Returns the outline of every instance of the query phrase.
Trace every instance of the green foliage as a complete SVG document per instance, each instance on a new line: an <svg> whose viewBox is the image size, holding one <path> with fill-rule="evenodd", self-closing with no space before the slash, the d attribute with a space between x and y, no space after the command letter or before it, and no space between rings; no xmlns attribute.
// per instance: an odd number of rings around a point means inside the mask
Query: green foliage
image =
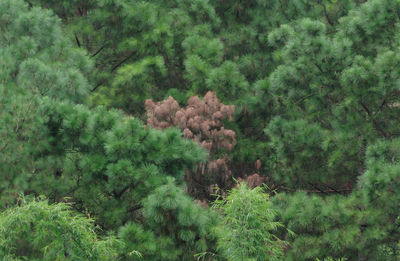
<svg viewBox="0 0 400 261"><path fill-rule="evenodd" d="M132 249L140 249L144 259L149 260L193 260L194 254L206 251L213 251L215 240L210 230L214 225L216 220L214 215L194 202L183 190L175 185L174 179L169 179L166 184L157 188L154 192L144 200L143 207L143 215L145 219L142 224L130 222L119 229L119 237L125 242L124 254L125 260L131 260L128 253Z"/></svg>
<svg viewBox="0 0 400 261"><path fill-rule="evenodd" d="M145 231L137 224L130 224L121 228L122 238L126 238L125 242L129 242L133 249L143 249L136 246L145 244L146 252L143 253L146 260L192 260L194 254L205 251L212 251L214 240L210 230L215 222L215 217L209 211L194 203L192 199L184 193L182 189L176 186L173 179L169 179L165 185L159 187L149 196L144 200L143 207L143 213L145 220L144 226L148 228L151 233Z"/></svg>
<svg viewBox="0 0 400 261"><path fill-rule="evenodd" d="M278 220L284 224L287 228L295 233L295 237L290 238L288 251L285 256L285 260L313 260L317 258L339 258L344 257L350 260L364 259L369 260L395 260L398 242L396 234L396 226L382 208L368 207L360 192L356 191L347 196L333 195L329 196L321 195L311 195L301 192L290 194L281 193L273 197L273 205L278 214Z"/></svg>
<svg viewBox="0 0 400 261"><path fill-rule="evenodd" d="M139 250L145 260L191 260L196 258L243 260L305 260L346 258L350 260L397 260L399 255L398 177L399 169L399 92L400 0L270 0L244 1L174 0L170 1L94 0L0 0L0 209L10 208L0 218L4 222L15 215L26 216L42 226L47 223L49 229L33 230L19 219L22 235L0 241L16 248L18 252L7 252L8 258L21 258L18 240L27 238L33 259L45 258L42 244L51 244L48 233L60 233L50 222L40 223L39 216L47 220L47 215L36 208L59 208L61 212L84 225L78 227L84 247L102 242L94 236L92 223L80 217L74 219L66 205L49 205L40 201L13 208L20 192L31 196L46 195L51 203L62 202L66 196L71 198L73 210L93 218L101 228L100 234L117 233L124 243L110 252L112 259L135 260ZM177 129L162 131L154 130L129 115L143 117L145 99L160 101L170 95L191 113L192 109L186 102L192 96L204 94L212 90L223 103L236 106L233 122L220 122L224 129L236 133L237 146L226 154L232 160L224 167L232 171L226 176L216 171L210 180L223 175L225 184L234 184L232 177L245 179L254 173L275 190L270 202L260 189L250 190L241 185L217 204L223 221L216 238L211 231L217 220L215 215L197 205L187 195L191 185L184 183L184 175L206 159L205 151L183 137ZM212 121L193 115L193 122L204 122L204 132L209 134ZM63 259L49 246L48 259ZM285 229L277 229L281 223L297 235L291 238ZM199 184L209 194L215 184ZM36 207L32 214L20 211L28 206ZM57 246L63 247L62 236L55 236ZM218 158L222 153L210 148L210 154ZM223 141L211 134L213 143ZM86 256L74 251L82 260ZM6 246L2 251L14 251Z"/></svg>
<svg viewBox="0 0 400 261"><path fill-rule="evenodd" d="M367 168L364 174L360 177L359 188L365 202L368 207L380 211L379 216L371 227L374 231L368 235L373 240L383 242L380 249L384 254L391 256L398 256L399 244L398 238L400 230L399 224L398 205L398 197L399 193L397 184L399 179L399 139L397 138L391 141L381 140L374 144L368 147L366 155L366 163Z"/></svg>
<svg viewBox="0 0 400 261"><path fill-rule="evenodd" d="M31 8L20 1L0 0L2 39L5 44L0 53L4 58L4 68L11 68L2 72L0 91L1 95L0 114L0 134L2 138L0 142L1 203L1 207L13 205L19 193L38 195L44 194L53 202L61 202L67 195L74 203L73 208L85 215L94 217L105 233L118 229L128 223L141 222L151 218L143 215L144 199L169 182L169 177L174 177L180 186L183 182L183 172L205 159L207 153L194 143L182 138L180 132L173 129L163 132L146 127L137 119L125 116L122 112L101 107L90 110L87 106L75 104L85 101L88 93L88 83L84 75L90 71L90 60L80 49L72 47L69 40L65 38L58 19L49 12L36 7ZM194 255L198 244L186 244L184 240L168 244L168 249L183 255ZM18 54L27 50L10 42L25 38L38 45L37 52L33 49L31 54ZM50 224L47 230L39 230L32 234L46 244L55 225ZM194 202L188 199L181 201L185 204L174 213L178 216L196 206ZM176 229L175 233L199 235L198 229L191 226ZM134 258L136 249L121 246L119 254ZM99 258L76 252L76 258L99 260L107 255L99 254ZM32 258L41 258L40 245L32 245ZM201 223L201 236L205 238L208 223ZM55 245L64 242L61 234L55 234ZM49 252L48 260L60 258L59 253ZM78 240L91 241L83 234L77 234ZM168 235L156 233L156 241L163 237L168 240ZM153 254L156 260L164 260L158 252ZM208 242L204 242L200 250L207 250ZM203 215L206 220L213 219L206 213L193 216ZM152 233L150 224L145 226L147 233ZM9 244L18 244L18 240L11 238ZM147 64L152 67L152 62L158 60L148 60ZM161 223L156 229L163 230ZM185 199L182 188L180 194ZM17 55L15 59L11 59L13 54ZM20 233L29 233L24 230Z"/></svg>
<svg viewBox="0 0 400 261"><path fill-rule="evenodd" d="M245 78L240 72L236 64L230 61L226 61L219 67L214 69L210 72L209 77L206 81L206 84L209 90L215 90L218 96L228 100L234 100L243 95L248 91L248 83Z"/></svg>
<svg viewBox="0 0 400 261"><path fill-rule="evenodd" d="M267 194L263 193L262 188L258 187L250 190L243 182L230 192L226 198L216 201L214 207L222 213L223 225L216 228L217 242L218 248L228 260L280 260L282 259L285 242L276 237L273 232L282 226L281 223L274 221L276 213L272 207Z"/></svg>
<svg viewBox="0 0 400 261"><path fill-rule="evenodd" d="M369 146L366 154L367 170L361 177L359 185L367 202L374 206L378 206L384 209L388 216L397 217L396 207L393 203L398 201L397 198L398 195L397 190L397 183L399 179L398 175L399 161L400 160L399 155L400 139L396 138L391 141L381 140L373 145Z"/></svg>
<svg viewBox="0 0 400 261"><path fill-rule="evenodd" d="M340 258L335 258L330 257L322 259L325 261L346 261L347 259L342 257ZM316 259L314 260L316 261L320 261L322 260L318 258Z"/></svg>
<svg viewBox="0 0 400 261"><path fill-rule="evenodd" d="M370 23L363 24L364 30L356 30L356 25L349 20L361 21L379 10L383 18L378 22L390 31L398 22L398 18L392 18L392 13L400 10L394 1L368 1L363 7L340 19L336 33L330 33L325 24L305 18L292 25L284 25L269 35L269 43L275 47L276 60L281 63L269 77L271 92L283 113L279 116L289 122L294 127L276 130L274 119L266 130L272 141L271 145L276 149L278 156L276 170L277 178L290 184L294 184L286 179L286 172L290 169L297 173L310 170L301 166L300 171L296 163L284 170L282 168L290 158L290 152L296 149L291 147L293 139L299 139L296 144L313 132L312 136L318 137L314 146L306 145L300 146L301 154L305 154L312 158L320 158L313 167L323 172L317 176L313 170L307 175L300 174L302 184L312 183L318 186L325 184L338 188L348 183L354 184L362 166L366 143L374 142L379 137L397 136L395 128L398 124L398 119L394 116L398 108L391 105L398 99L397 82L397 70L392 59L396 59L393 42L396 37L394 32L384 32ZM368 39L375 39L388 37L394 40L368 46ZM371 37L365 34L365 30L376 31L374 38L365 39L366 43L357 42L360 37ZM298 158L301 162L306 163L306 159ZM307 122L308 127L301 126ZM297 178L292 182L300 182ZM366 45L371 49L365 50ZM315 133L317 127L319 134Z"/></svg>
<svg viewBox="0 0 400 261"><path fill-rule="evenodd" d="M1 0L0 5L0 133L0 162L1 184L0 192L1 196L0 207L11 204L17 196L19 191L27 190L33 185L28 183L36 171L31 155L40 154L48 144L43 139L46 133L43 129L43 115L37 112L41 102L39 96L47 96L56 100L68 99L74 102L83 102L87 100L89 85L85 77L91 69L91 63L83 51L76 48L64 37L59 19L52 15L51 11L41 9L36 7L31 9L21 0L14 1L8 0Z"/></svg>
<svg viewBox="0 0 400 261"><path fill-rule="evenodd" d="M397 66L393 65L398 47L399 1L376 0L367 2L339 20L335 31L331 31L327 25L318 20L302 19L296 23L283 25L268 35L269 44L274 48L274 60L280 64L269 76L268 95L272 95L275 109L280 113L269 122L265 131L269 139L269 144L276 157L271 165L276 180L294 190L301 188L313 193L318 192L321 196L296 193L292 195L277 194L275 202L280 213L280 220L298 235L291 243L287 258L293 260L302 260L327 257L374 260L394 260L398 250L396 202L396 157L394 152L397 146L398 106L398 87ZM331 196L327 194L342 192L344 196ZM286 202L283 206L278 198ZM358 188L350 193L352 187Z"/></svg>
<svg viewBox="0 0 400 261"><path fill-rule="evenodd" d="M286 260L315 260L315 258L342 257L344 252L346 257L357 257L358 250L363 242L360 241L362 212L356 208L355 199L338 196L330 196L325 198L315 195L308 195L302 191L294 194L288 194L280 193L273 198L273 204L276 210L279 214L279 219L287 228L295 233L295 237L292 238L289 249L286 255Z"/></svg>
<svg viewBox="0 0 400 261"><path fill-rule="evenodd" d="M50 204L45 200L35 200L26 202L22 197L22 201L20 205L7 210L0 215L0 254L4 260L110 260L115 260L117 255L116 248L120 242L111 237L103 239L99 239L95 232L93 221L79 214L72 213L70 204L62 203Z"/></svg>
<svg viewBox="0 0 400 261"><path fill-rule="evenodd" d="M37 183L41 190L54 200L58 200L66 195L72 196L80 210L87 210L96 217L97 221L107 228L116 228L131 219L135 212L142 207L142 200L167 181L168 176L175 177L182 183L185 168L190 168L205 157L205 153L202 149L192 142L182 139L180 133L173 128L164 132L144 127L137 119L123 116L120 111L109 111L101 107L91 110L83 106L78 106L68 103L52 102L48 100L43 103L42 114L46 116L44 124L47 128L50 147L38 159L38 161L47 161L56 157L60 164L59 172L52 175L38 175L34 180L33 184ZM48 184L56 185L48 188Z"/></svg>
<svg viewBox="0 0 400 261"><path fill-rule="evenodd" d="M287 120L277 117L270 121L269 126L266 132L270 137L270 142L274 147L276 154L279 159L279 166L280 170L276 174L283 175L278 177L290 184L297 184L297 186L306 183L332 183L338 179L338 175L331 174L329 177L327 172L324 176L320 174L321 168L326 167L326 161L332 148L326 143L328 133L322 129L318 124L311 124L306 121L301 119L297 120ZM311 160L314 164L309 164Z"/></svg>
<svg viewBox="0 0 400 261"><path fill-rule="evenodd" d="M85 51L75 48L66 38L63 34L59 18L54 16L51 11L42 9L37 7L29 9L27 4L20 0L2 0L0 3L0 43L1 47L0 54L0 76L2 88L8 88L4 87L10 84L9 88L22 89L29 93L37 93L44 96L71 100L77 102L83 102L87 97L90 87L85 76L90 72L92 64L85 55Z"/></svg>
<svg viewBox="0 0 400 261"><path fill-rule="evenodd" d="M185 49L190 48L191 55L199 54L206 59L217 61L222 58L222 44L214 37L211 45L207 36L212 35L213 27L219 25L219 20L214 10L208 1L200 0L187 2L183 1L107 1L101 0L89 1L63 1L35 0L31 3L51 8L67 22L70 36L79 46L88 50L95 63L95 69L90 76L94 92L91 100L94 105L102 104L123 109L131 113L139 115L143 112L143 102L149 98L162 99L170 89L177 88L182 91L188 91L186 78L183 72L185 65Z"/></svg>

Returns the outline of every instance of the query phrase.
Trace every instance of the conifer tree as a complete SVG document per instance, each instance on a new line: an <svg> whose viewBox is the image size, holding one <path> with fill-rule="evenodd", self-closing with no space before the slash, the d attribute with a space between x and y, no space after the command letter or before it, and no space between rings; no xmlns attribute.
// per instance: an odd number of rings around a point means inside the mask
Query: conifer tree
<svg viewBox="0 0 400 261"><path fill-rule="evenodd" d="M162 132L149 128L144 128L140 121L134 118L124 116L120 111L108 111L102 107L91 110L83 106L78 106L66 102L62 103L44 100L41 113L47 116L44 125L47 129L49 148L37 157L37 161L57 160L59 171L52 175L38 174L32 182L48 195L52 200L60 200L67 195L72 196L81 211L87 210L106 228L117 228L133 218L142 207L142 200L167 181L167 177L175 177L178 183L182 183L185 169L191 167L204 158L205 152L193 142L183 139L178 131L173 129ZM45 184L55 184L50 188Z"/></svg>
<svg viewBox="0 0 400 261"><path fill-rule="evenodd" d="M0 5L0 103L0 162L1 184L0 192L1 196L0 207L11 204L18 195L18 191L24 191L33 188L29 182L37 172L32 156L40 153L48 145L42 138L47 135L43 127L43 115L37 112L41 103L40 96L47 96L52 99L59 100L67 99L76 103L84 102L88 97L89 84L85 77L91 69L91 63L83 50L76 49L63 35L60 20L48 10L43 10L37 7L29 8L27 4L20 0L1 0Z"/></svg>
<svg viewBox="0 0 400 261"><path fill-rule="evenodd" d="M14 205L19 193L48 196L50 202L70 200L75 211L94 218L104 232L117 231L124 242L117 250L123 260L137 259L134 250L141 252L146 260L191 260L197 252L206 253L207 258L231 257L227 253L241 241L232 241L216 252L210 226L216 222L214 216L194 203L183 191L183 187L196 187L190 182L204 179L184 179L185 173L197 173L199 164L204 166L218 159L221 167L209 176L223 180L207 180L201 194L209 194L209 185L215 184L224 189L229 188L225 176L244 177L256 173L246 180L253 187L267 181L273 190L268 208L275 207L277 219L297 235L286 239L283 260L327 260L343 258L350 260L395 260L399 255L397 201L399 85L398 63L400 2L396 0L292 0L222 1L192 0L154 1L110 0L0 0L0 210ZM176 112L188 113L193 101L188 97L204 95L212 90L223 104L232 104L236 110L222 115L192 114L203 119L205 129L218 117L216 135L202 135L202 131L180 126ZM205 150L184 138L179 130L158 131L125 114L144 117L146 99L161 101L170 96L175 109L166 114L162 112L156 127L178 126L186 137L196 137L210 153L207 164ZM151 104L155 114L167 103ZM284 239L289 232L277 229L276 235ZM259 249L260 240L245 249ZM231 214L241 214L240 209L233 209ZM233 120L221 123L225 116Z"/></svg>
<svg viewBox="0 0 400 261"><path fill-rule="evenodd" d="M225 190L231 185L231 172L229 168L229 158L225 153L231 151L236 144L236 135L234 131L224 128L223 123L226 118L231 120L234 113L234 107L220 103L215 93L209 91L201 101L198 96L190 97L187 108L181 108L176 100L170 97L163 101L154 103L152 100L146 100L146 108L148 117L147 122L150 126L162 129L175 126L182 130L183 136L186 138L192 139L209 152L208 162L198 165L195 171L187 172L185 179L187 186L188 193L199 199L207 199L217 189L221 188Z"/></svg>
<svg viewBox="0 0 400 261"><path fill-rule="evenodd" d="M93 217L104 232L115 230L130 222L141 222L148 219L149 224L152 217L144 215L144 200L168 182L170 188L180 193L183 205L174 212L173 216L180 216L183 212L195 209L195 216L189 216L185 222L193 222L197 216L203 216L207 221L213 217L184 195L182 189L169 181L172 176L178 185L182 185L184 172L203 160L206 155L205 151L191 141L183 139L177 130L160 131L144 127L139 120L125 115L120 111L114 110L110 111L102 107L91 109L82 104L86 99L90 89L86 77L91 68L91 63L83 51L73 46L69 40L64 37L59 20L49 11L44 11L37 7L30 7L22 1L0 0L0 27L3 33L0 41L4 43L0 51L3 67L8 69L1 72L0 134L2 138L0 142L0 173L3 180L1 190L1 207L12 206L20 193L32 195L46 195L52 203L64 201L66 196L73 203L73 208L86 216ZM201 237L206 237L210 225L203 222L194 227L178 227L174 232L178 234L191 234L190 240ZM168 249L186 256L193 256L198 245L184 243L189 240L185 238L170 245ZM33 244L30 258L46 258L53 259L66 254L61 245L61 252L45 254L36 249L41 246ZM170 238L171 234L163 234L163 224L151 225L144 225L147 232L155 231L156 240L161 237ZM47 231L35 231L35 235L43 244L47 244L45 239L57 223L49 219ZM11 238L3 251L13 251L13 246L18 243L15 238ZM202 244L201 250L207 249L210 241L206 238L201 240ZM135 253L136 249L127 249L130 251L117 250L122 255ZM87 234L82 232L76 240L86 240ZM163 260L162 255L156 251L154 260ZM84 253L70 253L86 260ZM19 253L7 252L10 257L20 257ZM62 242L62 234L57 234L56 239ZM22 233L28 233L29 228L22 227ZM48 203L38 203L40 207L45 207ZM21 47L29 43L29 50ZM17 59L10 59L14 53Z"/></svg>
<svg viewBox="0 0 400 261"><path fill-rule="evenodd" d="M394 177L396 161L397 132L398 120L395 116L398 112L397 67L393 63L396 58L398 26L399 1L376 0L367 2L340 19L336 31L330 33L322 22L303 19L297 24L283 26L269 35L269 42L277 47L278 60L283 62L270 76L269 89L283 113L272 120L266 130L276 155L275 179L289 186L288 190L302 189L318 195L300 194L296 193L292 195L280 194L274 198L283 222L298 235L291 243L287 256L288 260L305 260L313 258L345 257L351 260L390 260L398 258L398 247L396 214L389 209L396 209Z"/></svg>
<svg viewBox="0 0 400 261"><path fill-rule="evenodd" d="M193 200L179 187L176 186L174 179L169 179L166 184L159 187L149 196L144 200L143 207L144 222L140 223L131 222L122 227L119 232L120 238L124 241L126 248L126 252L132 249L139 249L145 260L193 260L196 253L215 251L215 237L211 230L216 224L217 219L214 214L197 204L193 204ZM124 257L128 257L125 253Z"/></svg>
<svg viewBox="0 0 400 261"><path fill-rule="evenodd" d="M396 14L400 9L398 1L370 1L340 20L337 30L334 34L328 32L326 26L321 22L308 19L301 20L295 25L284 25L269 35L269 42L276 47L282 63L269 77L270 89L278 105L284 113L272 120L266 130L277 155L276 176L277 180L285 179L286 184L301 184L308 188L315 186L320 188L329 186L335 189L346 188L355 184L357 177L364 170L363 161L366 145L373 142L378 138L391 138L397 136L398 121L395 115L398 109L393 103L398 99L397 78L398 70L393 64L396 59L395 52L396 25L398 21ZM377 15L377 25L363 19ZM373 44L368 43L374 39L379 39ZM313 163L307 164L312 157Z"/></svg>

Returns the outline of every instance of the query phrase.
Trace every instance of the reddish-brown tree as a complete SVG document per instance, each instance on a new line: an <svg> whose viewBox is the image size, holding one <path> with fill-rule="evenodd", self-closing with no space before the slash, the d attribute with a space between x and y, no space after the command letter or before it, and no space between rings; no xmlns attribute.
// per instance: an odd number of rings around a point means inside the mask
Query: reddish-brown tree
<svg viewBox="0 0 400 261"><path fill-rule="evenodd" d="M209 198L211 194L219 190L223 191L232 185L231 176L231 172L228 166L229 158L226 153L232 150L236 143L236 135L234 131L229 129L225 129L223 123L225 119L231 120L236 107L223 104L219 101L215 93L209 91L202 100L197 96L190 97L186 108L181 108L178 103L174 98L170 97L160 102L155 102L151 100L146 100L145 105L147 113L147 124L155 128L162 129L175 126L182 130L184 137L192 139L198 143L209 152L209 157L207 162L199 165L195 171L188 171L185 178L187 183L187 191L193 196L198 199L204 199Z"/></svg>

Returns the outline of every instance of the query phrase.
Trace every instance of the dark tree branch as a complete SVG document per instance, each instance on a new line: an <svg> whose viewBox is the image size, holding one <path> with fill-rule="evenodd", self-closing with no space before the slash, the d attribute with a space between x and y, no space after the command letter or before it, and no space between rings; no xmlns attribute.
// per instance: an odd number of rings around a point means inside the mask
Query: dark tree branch
<svg viewBox="0 0 400 261"><path fill-rule="evenodd" d="M74 34L76 42L79 48L81 48L81 44L78 37L76 33Z"/></svg>
<svg viewBox="0 0 400 261"><path fill-rule="evenodd" d="M16 127L14 131L17 133L24 124L26 119L26 117L23 117L22 120L19 118L16 124ZM31 108L33 100L31 100L28 106L27 110L26 110L24 115L27 115Z"/></svg>
<svg viewBox="0 0 400 261"><path fill-rule="evenodd" d="M332 26L334 25L334 24L331 19L328 13L325 5L323 4L322 4L324 11L324 13L328 23Z"/></svg>
<svg viewBox="0 0 400 261"><path fill-rule="evenodd" d="M118 199L120 199L123 194L130 188L131 188L131 185L130 184L128 185L123 189L119 192L117 192L113 191L113 195Z"/></svg>
<svg viewBox="0 0 400 261"><path fill-rule="evenodd" d="M307 183L310 185L315 189L319 191L321 193L326 193L326 192L322 190L313 184L311 183Z"/></svg>
<svg viewBox="0 0 400 261"><path fill-rule="evenodd" d="M309 193L324 193L322 194L335 193L350 192L353 190L351 189L343 189L331 190L333 189L325 190L299 190L291 188L290 188L283 186L279 186L275 189L277 190L290 191L290 192L303 191Z"/></svg>
<svg viewBox="0 0 400 261"><path fill-rule="evenodd" d="M142 206L141 205L137 205L137 206L131 208L126 212L130 213L134 212L142 208Z"/></svg>
<svg viewBox="0 0 400 261"><path fill-rule="evenodd" d="M297 105L307 99L311 97L315 96L315 94L311 94L307 95L303 97L294 103Z"/></svg>
<svg viewBox="0 0 400 261"><path fill-rule="evenodd" d="M363 108L367 113L370 117L371 116L371 112L370 111L363 102L360 102L360 103Z"/></svg>
<svg viewBox="0 0 400 261"><path fill-rule="evenodd" d="M334 24L331 19L327 11L327 9L325 5L326 4L324 4L319 0L316 3L320 5L321 6L322 6L324 13L324 14L326 18L328 23L332 26L334 25Z"/></svg>
<svg viewBox="0 0 400 261"><path fill-rule="evenodd" d="M8 143L4 143L6 144L1 148L0 147L0 152L4 151L7 147L8 145Z"/></svg>
<svg viewBox="0 0 400 261"><path fill-rule="evenodd" d="M111 72L113 72L124 63L132 57L135 53L136 52L133 52L125 58L114 66L111 70Z"/></svg>
<svg viewBox="0 0 400 261"><path fill-rule="evenodd" d="M380 111L382 109L385 104L386 106L386 98L384 98L380 106Z"/></svg>
<svg viewBox="0 0 400 261"><path fill-rule="evenodd" d="M100 48L95 52L95 53L91 55L91 59L92 58L99 54L106 46L106 44L105 44Z"/></svg>
<svg viewBox="0 0 400 261"><path fill-rule="evenodd" d="M317 63L318 62L314 61L313 64L317 67L320 72L324 74L325 73L322 69Z"/></svg>
<svg viewBox="0 0 400 261"><path fill-rule="evenodd" d="M339 193L339 191L333 187L330 186L326 184L324 184L326 187L336 192L337 193Z"/></svg>
<svg viewBox="0 0 400 261"><path fill-rule="evenodd" d="M374 119L371 111L370 111L366 105L362 102L360 102L360 103L363 108L372 119L372 122L374 126L374 128L386 138L388 138L390 135L383 130L379 125L375 118Z"/></svg>
<svg viewBox="0 0 400 261"><path fill-rule="evenodd" d="M97 84L91 91L92 92L96 91L97 88L98 90L98 86L99 87L105 82L101 82Z"/></svg>

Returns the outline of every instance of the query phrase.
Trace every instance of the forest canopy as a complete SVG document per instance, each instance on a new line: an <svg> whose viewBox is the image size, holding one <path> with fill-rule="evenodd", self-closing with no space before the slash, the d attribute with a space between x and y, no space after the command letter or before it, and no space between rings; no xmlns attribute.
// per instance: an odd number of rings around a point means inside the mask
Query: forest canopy
<svg viewBox="0 0 400 261"><path fill-rule="evenodd" d="M329 260L396 260L400 258L400 167L400 0L229 0L225 1L197 0L0 0L0 259L5 260Z"/></svg>

